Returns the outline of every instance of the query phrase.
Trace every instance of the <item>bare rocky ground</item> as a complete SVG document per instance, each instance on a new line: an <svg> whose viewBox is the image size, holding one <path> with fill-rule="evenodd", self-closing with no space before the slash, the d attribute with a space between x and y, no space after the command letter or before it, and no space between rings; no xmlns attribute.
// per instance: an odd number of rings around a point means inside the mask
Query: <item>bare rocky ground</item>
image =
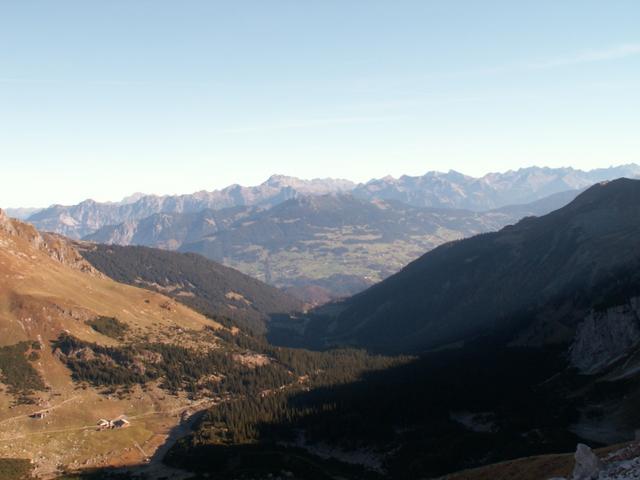
<svg viewBox="0 0 640 480"><path fill-rule="evenodd" d="M593 457L591 457L591 450L578 448L575 454L561 454L530 457L507 461L474 469L467 470L442 477L437 480L628 480L640 478L640 440L607 447L593 451Z"/></svg>

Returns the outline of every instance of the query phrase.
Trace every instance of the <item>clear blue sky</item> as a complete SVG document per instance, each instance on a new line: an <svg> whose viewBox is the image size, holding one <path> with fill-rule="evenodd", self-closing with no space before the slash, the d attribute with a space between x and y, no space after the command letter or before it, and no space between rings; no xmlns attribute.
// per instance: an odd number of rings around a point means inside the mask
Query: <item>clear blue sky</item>
<svg viewBox="0 0 640 480"><path fill-rule="evenodd" d="M54 203L74 203L86 198L113 201L133 192L182 193L222 187L230 183L257 184L274 172L309 178L330 176L364 180L375 177L454 169L473 175L531 165L594 167L640 161L640 3L636 0L567 1L345 0L170 0L0 0L0 206L42 206Z"/></svg>

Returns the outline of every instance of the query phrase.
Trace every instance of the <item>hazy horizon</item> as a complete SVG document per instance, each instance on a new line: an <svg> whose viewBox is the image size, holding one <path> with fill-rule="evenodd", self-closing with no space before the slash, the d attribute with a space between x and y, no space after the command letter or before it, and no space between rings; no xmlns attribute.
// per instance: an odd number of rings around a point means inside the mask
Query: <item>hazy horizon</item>
<svg viewBox="0 0 640 480"><path fill-rule="evenodd" d="M4 2L0 7L0 159L3 181L0 206L74 204L84 199L117 200L137 191L170 194L218 189L230 184L256 185L275 172L303 178L338 177L360 182L385 176L420 175L428 171L453 169L473 176L531 165L565 166L590 169L605 165L639 162L640 86L640 4L627 0L613 3L547 0L524 5L501 1L479 2L399 1L346 2L334 0L312 3L247 1L235 3L198 0L177 3L165 0L90 2L65 0L36 2Z"/></svg>
<svg viewBox="0 0 640 480"><path fill-rule="evenodd" d="M26 209L36 208L34 209L46 208L56 205L64 205L62 206L74 205L89 200L95 201L101 203L118 203L126 200L130 197L139 196L172 196L187 195L199 192L210 192L220 190L235 185L239 185L243 187L251 187L258 186L266 182L273 177L292 177L304 181L325 180L350 181L355 184L364 184L371 181L390 177L396 179L405 176L415 177L435 173L446 174L452 172L460 173L466 176L478 179L493 174L501 174L534 168L549 169L572 169L576 170L589 171L612 168L617 168L630 165L639 165L635 163L629 163L627 164L613 164L584 169L569 165L565 165L554 167L543 165L527 165L512 169L497 171L490 170L478 175L469 174L452 168L447 170L430 170L418 175L388 175L381 177L370 177L363 181L358 181L350 178L340 177L329 177L331 176L307 178L298 177L281 173L273 173L258 183L248 184L244 184L237 182L219 187L190 191L166 193L168 192L145 192L139 191L131 192L119 198L113 198L101 199L89 197L81 199L77 202L64 204L65 203L55 202L45 205L20 205L16 206L8 205L0 205L0 209L5 209L14 210L23 208Z"/></svg>

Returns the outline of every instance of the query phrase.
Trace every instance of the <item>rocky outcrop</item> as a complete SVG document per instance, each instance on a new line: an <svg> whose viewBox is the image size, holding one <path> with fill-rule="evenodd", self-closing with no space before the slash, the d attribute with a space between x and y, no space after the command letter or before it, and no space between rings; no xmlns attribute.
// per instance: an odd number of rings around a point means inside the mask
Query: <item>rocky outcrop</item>
<svg viewBox="0 0 640 480"><path fill-rule="evenodd" d="M575 454L575 466L573 472L572 480L593 480L597 479L602 468L602 463L598 457L593 452L590 447L584 444L578 444Z"/></svg>
<svg viewBox="0 0 640 480"><path fill-rule="evenodd" d="M632 442L621 448L599 457L587 446L583 444L578 444L577 449L574 456L575 460L575 464L573 472L571 476L567 478L561 477L553 477L548 480L630 480L640 478L640 443L636 442Z"/></svg>
<svg viewBox="0 0 640 480"><path fill-rule="evenodd" d="M1 231L7 234L13 235L16 233L10 218L7 215L1 208L0 211L0 231Z"/></svg>
<svg viewBox="0 0 640 480"><path fill-rule="evenodd" d="M617 359L622 357L640 342L640 298L636 297L631 299L627 304L618 306L601 311L593 312L578 326L575 338L570 349L570 363L583 374L596 374Z"/></svg>
<svg viewBox="0 0 640 480"><path fill-rule="evenodd" d="M86 261L69 241L68 239L59 235L47 233L39 233L32 225L8 217L4 211L0 210L0 245L8 246L20 243L25 242L33 249L42 252L57 261L78 270L97 276L102 276L102 274Z"/></svg>
<svg viewBox="0 0 640 480"><path fill-rule="evenodd" d="M44 243L41 249L45 250L51 258L72 268L95 276L103 276L103 274L93 267L78 251L67 238L55 234L45 233L43 235Z"/></svg>

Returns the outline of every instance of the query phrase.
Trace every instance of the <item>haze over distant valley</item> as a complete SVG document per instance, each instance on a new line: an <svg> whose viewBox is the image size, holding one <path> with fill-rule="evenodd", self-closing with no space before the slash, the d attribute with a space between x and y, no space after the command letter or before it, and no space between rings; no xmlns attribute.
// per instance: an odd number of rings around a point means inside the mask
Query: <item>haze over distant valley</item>
<svg viewBox="0 0 640 480"><path fill-rule="evenodd" d="M99 243L126 245L142 245L202 254L254 277L285 289L312 305L353 294L389 276L423 253L445 242L499 229L525 216L545 214L568 203L583 189L597 182L625 176L632 178L640 175L637 164L586 171L570 168L557 169L533 167L475 178L452 171L446 173L430 172L420 177L380 178L360 185L347 180L327 179L304 180L275 174L259 186L247 187L233 185L221 190L177 196L153 196L137 194L116 203L100 203L89 200L73 206L56 205L31 214L27 219L40 229Z"/></svg>
<svg viewBox="0 0 640 480"><path fill-rule="evenodd" d="M37 0L0 2L0 480L640 480L640 1L592 1L480 2L476 0L318 1Z"/></svg>

